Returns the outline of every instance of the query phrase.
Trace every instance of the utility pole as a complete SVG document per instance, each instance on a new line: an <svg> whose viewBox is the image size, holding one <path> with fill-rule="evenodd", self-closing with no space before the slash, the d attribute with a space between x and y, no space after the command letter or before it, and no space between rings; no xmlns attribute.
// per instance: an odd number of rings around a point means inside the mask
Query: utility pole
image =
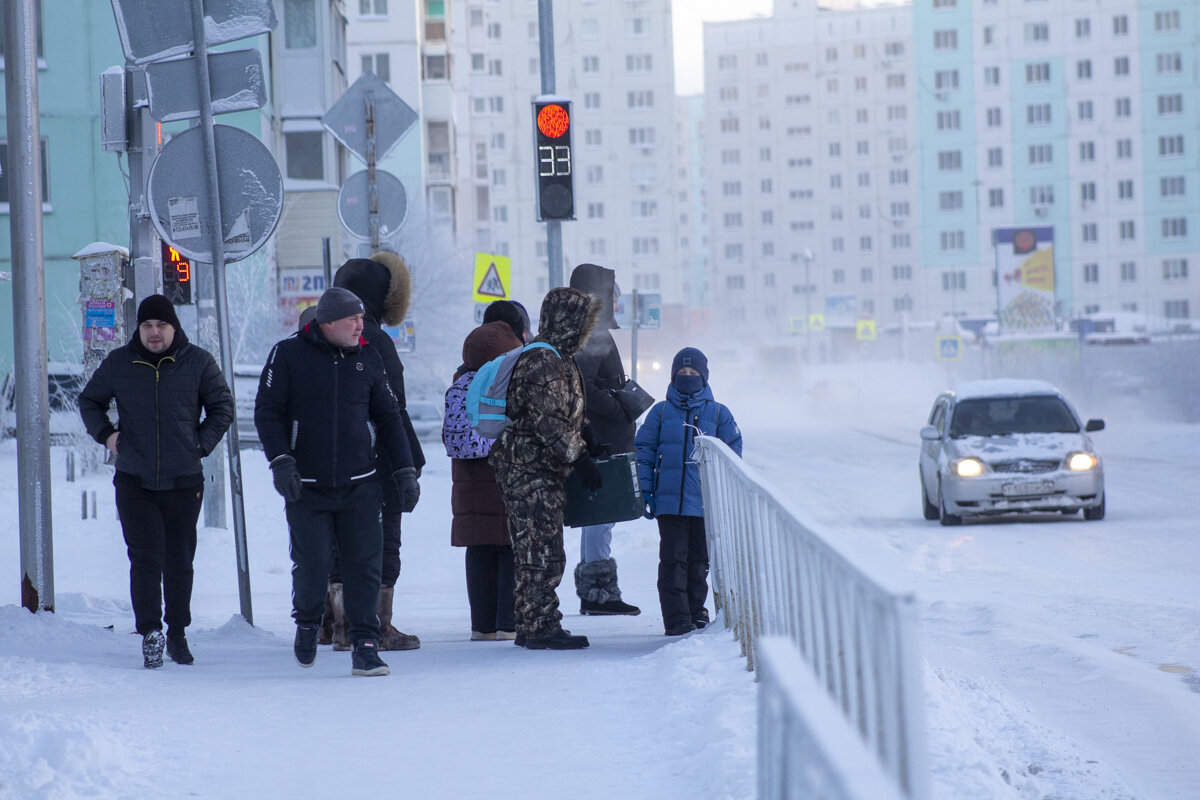
<svg viewBox="0 0 1200 800"><path fill-rule="evenodd" d="M49 455L49 417L42 211L42 166L35 33L38 28L35 0L9 0L3 4L4 22L6 113L10 199L10 231L12 264L14 353L18 449L18 508L21 549L21 604L30 611L54 610L52 539L51 474Z"/></svg>
<svg viewBox="0 0 1200 800"><path fill-rule="evenodd" d="M541 82L541 91L543 95L553 95L556 91L553 26L552 0L538 0L538 14ZM563 285L563 253L561 221L557 219L546 219L547 232L548 290Z"/></svg>

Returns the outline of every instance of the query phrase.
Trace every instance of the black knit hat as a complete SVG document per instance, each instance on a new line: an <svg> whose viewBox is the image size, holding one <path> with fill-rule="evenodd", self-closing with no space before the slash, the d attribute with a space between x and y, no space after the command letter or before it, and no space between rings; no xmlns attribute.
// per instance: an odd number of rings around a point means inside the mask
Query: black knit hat
<svg viewBox="0 0 1200 800"><path fill-rule="evenodd" d="M147 296L140 304L137 311L137 324L139 325L148 320L158 320L169 324L177 331L181 330L181 326L172 303L168 298L160 294Z"/></svg>
<svg viewBox="0 0 1200 800"><path fill-rule="evenodd" d="M316 315L315 319L318 324L330 323L353 315L365 313L362 301L353 293L346 289L338 287L331 287L322 294L316 306Z"/></svg>
<svg viewBox="0 0 1200 800"><path fill-rule="evenodd" d="M707 383L709 375L707 356L698 349L693 347L685 347L676 354L673 360L671 371L672 379L683 367L690 367L696 369Z"/></svg>

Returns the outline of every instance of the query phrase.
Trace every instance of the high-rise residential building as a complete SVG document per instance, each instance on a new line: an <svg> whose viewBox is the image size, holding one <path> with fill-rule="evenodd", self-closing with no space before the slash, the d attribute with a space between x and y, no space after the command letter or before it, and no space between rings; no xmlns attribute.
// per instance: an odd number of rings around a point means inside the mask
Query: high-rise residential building
<svg viewBox="0 0 1200 800"><path fill-rule="evenodd" d="M575 220L563 222L564 280L577 263L592 262L615 269L620 289L662 293L664 303L681 302L682 269L678 257L671 11L669 0L639 0L619 3L582 0L554 5L556 94L573 101ZM455 67L450 77L456 101L448 148L456 160L451 173L456 182L452 203L459 246L512 257L514 298L537 305L549 286L545 225L536 221L532 100L541 93L538 4L457 0L448 11Z"/></svg>
<svg viewBox="0 0 1200 800"><path fill-rule="evenodd" d="M682 302L690 311L711 306L711 293L709 270L709 242L708 219L705 185L707 171L704 156L704 95L676 97L676 179L679 259L682 267Z"/></svg>
<svg viewBox="0 0 1200 800"><path fill-rule="evenodd" d="M820 9L814 0L777 1L772 18L705 24L705 156L714 318L767 340L803 330L808 323L853 336L859 316L889 322L920 308L920 283L916 278L920 251L915 220L917 190L910 8L904 6L843 10Z"/></svg>

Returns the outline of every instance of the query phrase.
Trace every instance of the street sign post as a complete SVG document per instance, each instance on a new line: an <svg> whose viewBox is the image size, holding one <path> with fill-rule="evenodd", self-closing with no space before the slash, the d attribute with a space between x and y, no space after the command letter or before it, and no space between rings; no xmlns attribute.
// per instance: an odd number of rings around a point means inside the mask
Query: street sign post
<svg viewBox="0 0 1200 800"><path fill-rule="evenodd" d="M384 82L372 72L366 71L355 81L321 119L322 126L365 164L368 160L367 148L366 109L368 99L372 101L374 113L375 156L378 161L386 158L399 142L418 121L418 114Z"/></svg>
<svg viewBox="0 0 1200 800"><path fill-rule="evenodd" d="M210 54L208 62L214 114L257 109L266 104L266 86L259 50L246 49ZM146 69L150 115L156 120L163 122L200 118L200 101L196 84L197 58L190 57L149 64Z"/></svg>
<svg viewBox="0 0 1200 800"><path fill-rule="evenodd" d="M510 299L511 287L511 257L478 252L475 257L472 299L477 303L487 304L494 301Z"/></svg>
<svg viewBox="0 0 1200 800"><path fill-rule="evenodd" d="M362 239L371 239L369 205L369 189L368 172L364 170L355 173L348 177L339 191L337 205L339 218L344 228L353 235ZM385 238L397 233L405 221L407 214L407 196L401 181L390 173L376 170L377 224L378 235Z"/></svg>
<svg viewBox="0 0 1200 800"><path fill-rule="evenodd" d="M112 0L121 45L127 61L134 64L143 64L192 53L196 48L191 12L191 0ZM205 29L202 35L205 48L271 32L278 23L271 0L206 0L203 10Z"/></svg>

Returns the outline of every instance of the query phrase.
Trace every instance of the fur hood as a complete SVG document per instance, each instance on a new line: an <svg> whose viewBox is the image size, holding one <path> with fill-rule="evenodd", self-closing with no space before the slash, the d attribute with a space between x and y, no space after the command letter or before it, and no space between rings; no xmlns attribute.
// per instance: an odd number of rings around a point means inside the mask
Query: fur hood
<svg viewBox="0 0 1200 800"><path fill-rule="evenodd" d="M399 325L405 319L411 300L412 289L410 272L404 260L396 253L381 251L374 254L368 259L350 259L340 267L334 277L334 286L347 289L359 297L369 313L379 324L392 326Z"/></svg>
<svg viewBox="0 0 1200 800"><path fill-rule="evenodd" d="M577 353L596 327L602 305L595 297L577 289L558 287L548 293L542 303L539 325L539 334L534 341L542 341L552 345L565 357Z"/></svg>

